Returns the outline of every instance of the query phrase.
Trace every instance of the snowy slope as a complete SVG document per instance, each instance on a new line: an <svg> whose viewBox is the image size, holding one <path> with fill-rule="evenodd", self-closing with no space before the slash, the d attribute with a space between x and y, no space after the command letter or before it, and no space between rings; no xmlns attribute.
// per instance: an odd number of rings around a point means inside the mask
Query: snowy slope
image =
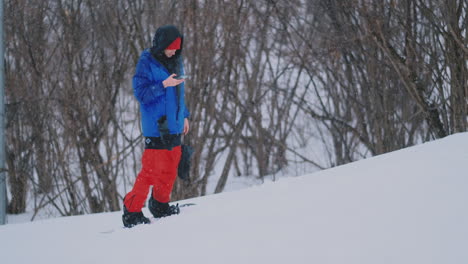
<svg viewBox="0 0 468 264"><path fill-rule="evenodd" d="M190 200L198 205L184 208L180 215L158 220L151 224L128 229L121 228L121 213L110 213L53 219L24 224L14 224L0 227L0 260L1 264L20 263L35 264L110 263L115 264L142 263L266 263L270 264L299 263L359 264L394 263L422 264L437 263L443 264L468 263L468 133L461 133L444 139L308 175L286 179L240 191L220 194Z"/></svg>

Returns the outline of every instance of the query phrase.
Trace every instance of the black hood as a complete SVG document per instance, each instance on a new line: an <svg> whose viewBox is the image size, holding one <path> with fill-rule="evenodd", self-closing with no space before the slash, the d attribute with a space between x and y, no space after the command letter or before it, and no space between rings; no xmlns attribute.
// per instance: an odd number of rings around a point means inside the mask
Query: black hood
<svg viewBox="0 0 468 264"><path fill-rule="evenodd" d="M157 29L152 42L152 46L150 50L153 57L161 63L166 67L170 74L174 73L179 74L180 66L181 55L183 48L183 36L175 26L171 25L166 25L160 27ZM164 51L177 37L181 37L181 48L176 51L175 55L170 58L164 55Z"/></svg>
<svg viewBox="0 0 468 264"><path fill-rule="evenodd" d="M183 37L182 35L176 27L172 25L164 25L166 26L159 27L156 32L153 38L151 51L155 53L160 53L164 51L177 37L180 37L182 41L181 44L181 48L176 52L181 52L181 51L183 47Z"/></svg>

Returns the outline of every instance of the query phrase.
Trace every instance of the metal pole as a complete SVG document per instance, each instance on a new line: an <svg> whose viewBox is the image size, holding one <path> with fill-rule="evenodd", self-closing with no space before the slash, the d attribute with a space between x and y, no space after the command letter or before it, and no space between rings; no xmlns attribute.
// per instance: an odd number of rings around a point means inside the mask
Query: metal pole
<svg viewBox="0 0 468 264"><path fill-rule="evenodd" d="M4 81L4 42L3 31L4 27L3 18L3 0L0 0L0 225L6 224L6 206L7 202L6 191L6 178L5 155L5 116Z"/></svg>

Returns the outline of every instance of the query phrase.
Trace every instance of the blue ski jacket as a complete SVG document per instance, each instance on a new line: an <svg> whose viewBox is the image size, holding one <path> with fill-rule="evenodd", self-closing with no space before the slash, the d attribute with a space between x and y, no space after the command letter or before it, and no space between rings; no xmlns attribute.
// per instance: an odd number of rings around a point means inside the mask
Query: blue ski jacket
<svg viewBox="0 0 468 264"><path fill-rule="evenodd" d="M184 93L184 82L176 87L168 87L164 88L162 82L171 75L165 67L153 57L149 49L143 51L137 64L135 74L133 78L133 84L134 94L140 104L142 130L145 137L160 137L160 133L158 129L158 121L164 116L166 116L169 132L171 134L182 134L184 126L184 119L189 117L190 114L185 104ZM182 59L179 56L180 64L179 75L184 74Z"/></svg>

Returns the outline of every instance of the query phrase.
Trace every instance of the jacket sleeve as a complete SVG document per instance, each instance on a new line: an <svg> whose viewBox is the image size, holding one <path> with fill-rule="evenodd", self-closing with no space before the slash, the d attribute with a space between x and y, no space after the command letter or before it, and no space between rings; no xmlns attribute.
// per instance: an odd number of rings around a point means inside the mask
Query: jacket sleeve
<svg viewBox="0 0 468 264"><path fill-rule="evenodd" d="M190 112L185 104L185 101L184 104L184 118L189 118L190 116Z"/></svg>
<svg viewBox="0 0 468 264"><path fill-rule="evenodd" d="M188 118L190 117L190 113L185 103L185 98L184 101L184 118ZM180 58L180 71L181 75L184 75L185 73L184 65L183 60L184 59ZM185 94L185 91L184 92Z"/></svg>
<svg viewBox="0 0 468 264"><path fill-rule="evenodd" d="M134 94L138 101L143 104L147 104L152 103L158 100L165 92L164 87L161 80L154 81L150 76L151 70L148 59L141 58L137 65L135 74L133 78L133 82Z"/></svg>

